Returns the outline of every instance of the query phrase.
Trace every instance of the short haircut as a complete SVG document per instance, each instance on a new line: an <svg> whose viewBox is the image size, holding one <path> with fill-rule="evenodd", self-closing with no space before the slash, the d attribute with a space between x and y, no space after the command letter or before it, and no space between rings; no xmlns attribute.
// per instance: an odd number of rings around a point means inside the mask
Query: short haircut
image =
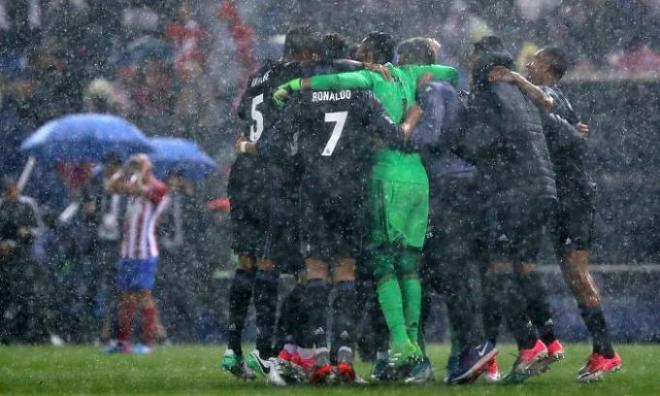
<svg viewBox="0 0 660 396"><path fill-rule="evenodd" d="M480 52L497 52L505 50L504 46L500 38L496 36L485 36L473 44L475 51Z"/></svg>
<svg viewBox="0 0 660 396"><path fill-rule="evenodd" d="M374 55L374 63L383 64L393 62L395 53L396 43L392 35L382 32L370 32L363 40L361 44L371 49Z"/></svg>
<svg viewBox="0 0 660 396"><path fill-rule="evenodd" d="M471 71L473 87L478 88L486 87L490 85L488 76L491 69L496 66L503 66L512 70L516 70L512 55L505 49L501 40L495 36L486 36L473 44L473 53L474 57Z"/></svg>
<svg viewBox="0 0 660 396"><path fill-rule="evenodd" d="M16 179L10 176L4 176L2 179L2 187L3 191L5 191L9 189L13 189L17 188L17 183Z"/></svg>
<svg viewBox="0 0 660 396"><path fill-rule="evenodd" d="M428 38L420 37L417 37L408 39L400 43L397 48L400 64L409 64L428 65L436 63L436 54L432 45Z"/></svg>
<svg viewBox="0 0 660 396"><path fill-rule="evenodd" d="M321 40L321 51L323 60L344 59L348 57L348 50L349 46L348 41L344 36L335 32L324 34Z"/></svg>
<svg viewBox="0 0 660 396"><path fill-rule="evenodd" d="M307 52L308 53L319 53L320 41L320 37L319 33L314 31L308 25L303 25L292 28L287 32L284 45L284 55L286 59L296 55Z"/></svg>
<svg viewBox="0 0 660 396"><path fill-rule="evenodd" d="M556 78L561 79L564 75L568 69L569 65L568 59L565 52L561 49L557 47L548 47L543 49L541 53L549 62L550 72L554 74Z"/></svg>

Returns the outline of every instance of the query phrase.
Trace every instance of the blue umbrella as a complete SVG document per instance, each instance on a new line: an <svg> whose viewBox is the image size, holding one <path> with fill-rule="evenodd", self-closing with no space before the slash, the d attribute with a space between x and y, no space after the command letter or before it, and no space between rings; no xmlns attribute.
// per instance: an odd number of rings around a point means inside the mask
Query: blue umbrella
<svg viewBox="0 0 660 396"><path fill-rule="evenodd" d="M56 119L45 124L23 142L21 150L42 160L81 161L101 161L106 154L113 153L125 158L132 154L142 152L149 153L153 150L150 145L149 141L138 128L123 118L106 114L90 113L71 115Z"/></svg>
<svg viewBox="0 0 660 396"><path fill-rule="evenodd" d="M177 138L151 138L150 141L154 150L150 155L155 168L155 172L159 177L163 178L170 174L180 174L185 178L192 181L198 181L212 174L216 169L216 163L193 142L188 140Z"/></svg>

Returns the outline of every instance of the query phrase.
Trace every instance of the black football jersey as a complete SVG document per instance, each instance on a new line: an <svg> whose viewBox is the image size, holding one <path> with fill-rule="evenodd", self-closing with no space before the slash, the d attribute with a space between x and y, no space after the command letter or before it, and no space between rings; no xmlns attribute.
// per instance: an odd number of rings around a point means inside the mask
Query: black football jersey
<svg viewBox="0 0 660 396"><path fill-rule="evenodd" d="M271 99L277 87L299 76L301 72L298 63L285 63L278 61L267 61L264 65L257 70L250 78L246 89L242 97L238 113L239 118L243 121L243 130L249 140L256 143L260 139L264 132L268 133L277 119L279 110L275 106Z"/></svg>
<svg viewBox="0 0 660 396"><path fill-rule="evenodd" d="M588 173L587 160L587 138L578 133L575 128L551 128L548 123L544 122L544 130L555 173L558 192L560 200L576 200L593 199L594 184ZM555 108L550 116L557 116L563 119L573 126L577 125L579 118L568 99L558 87L541 86L545 93L552 97L555 103Z"/></svg>
<svg viewBox="0 0 660 396"><path fill-rule="evenodd" d="M304 167L303 182L340 189L367 176L370 167L374 150L399 138L399 129L385 114L379 102L370 91L358 90L341 90L339 91L303 91L292 97L284 110L276 127L276 135L282 138L280 144L285 146L300 157Z"/></svg>
<svg viewBox="0 0 660 396"><path fill-rule="evenodd" d="M232 167L228 188L230 196L242 194L248 196L263 193L267 190L262 187L267 179L272 179L270 184L283 184L283 190L294 190L297 176L301 171L299 157L291 154L290 146L283 147L276 144L271 144L271 140L280 141L273 126L281 116L281 110L275 106L272 97L277 87L295 78L323 74L355 70L362 67L362 63L345 60L336 60L331 62L310 62L302 63L296 62L268 61L250 77L245 91L241 99L238 115L241 121L241 130L249 141L257 144L258 155L239 155Z"/></svg>
<svg viewBox="0 0 660 396"><path fill-rule="evenodd" d="M269 60L250 76L238 110L238 116L241 121L240 126L242 132L249 141L255 143L273 130L273 126L279 116L279 111L272 102L271 97L278 86L300 75L300 67L295 63L287 63ZM252 191L261 191L265 172L264 158L259 155L247 154L239 154L232 167L228 188L230 197L243 193L248 194Z"/></svg>

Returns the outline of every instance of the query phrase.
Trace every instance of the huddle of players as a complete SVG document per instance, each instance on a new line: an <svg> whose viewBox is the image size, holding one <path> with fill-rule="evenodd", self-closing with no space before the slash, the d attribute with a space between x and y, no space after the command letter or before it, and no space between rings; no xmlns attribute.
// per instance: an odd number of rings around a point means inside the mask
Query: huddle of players
<svg viewBox="0 0 660 396"><path fill-rule="evenodd" d="M284 60L266 62L249 80L239 113L246 130L236 143L238 154L229 181L233 228L233 249L238 255L238 266L230 289L227 348L222 366L237 377L250 378L261 372L274 384L305 381L315 383L360 381L352 365L358 315L372 316L380 344L370 378L418 383L431 380L434 372L424 352L423 333L427 296L432 290L446 295L453 340L446 381L451 384L470 383L486 372L496 380L497 329L503 316L518 345L520 354L506 381L521 382L548 369L549 365L563 357L563 348L555 336L543 283L533 269L543 225L551 222L562 267L594 339L594 351L577 378L588 381L621 367L621 360L611 347L597 292L586 268L593 197L584 169L585 129L556 85L566 69L564 56L557 50L542 51L534 57L541 76L554 76L555 81L535 81L530 66L531 83L512 71L512 60L495 36L477 41L472 54L472 91L464 107L456 91L457 72L451 67L437 65L439 45L433 39L413 38L397 45L389 34L371 33L363 40L350 61L346 42L336 33L320 37L307 28L296 28L287 33ZM251 299L256 307L257 349L243 359L241 335ZM295 273L299 283L284 300L276 319L278 277L281 272ZM380 310L361 312L365 294L376 296ZM374 283L371 293L356 290L356 273ZM397 54L397 68L391 64Z"/></svg>

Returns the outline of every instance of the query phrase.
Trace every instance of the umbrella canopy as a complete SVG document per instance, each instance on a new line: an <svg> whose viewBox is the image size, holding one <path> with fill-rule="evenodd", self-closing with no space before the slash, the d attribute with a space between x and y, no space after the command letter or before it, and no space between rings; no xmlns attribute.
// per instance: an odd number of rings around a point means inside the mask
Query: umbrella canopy
<svg viewBox="0 0 660 396"><path fill-rule="evenodd" d="M87 161L100 162L106 154L114 153L125 159L132 154L143 152L148 154L153 150L148 140L136 126L122 118L107 114L88 113L67 116L50 121L41 127L23 142L20 149L28 154L43 160L74 161Z"/></svg>
<svg viewBox="0 0 660 396"><path fill-rule="evenodd" d="M175 138L162 138L151 138L150 142L154 150L150 155L155 168L155 172L159 177L163 178L170 174L180 173L185 178L192 181L198 181L212 174L216 169L216 163L193 142L185 139Z"/></svg>

